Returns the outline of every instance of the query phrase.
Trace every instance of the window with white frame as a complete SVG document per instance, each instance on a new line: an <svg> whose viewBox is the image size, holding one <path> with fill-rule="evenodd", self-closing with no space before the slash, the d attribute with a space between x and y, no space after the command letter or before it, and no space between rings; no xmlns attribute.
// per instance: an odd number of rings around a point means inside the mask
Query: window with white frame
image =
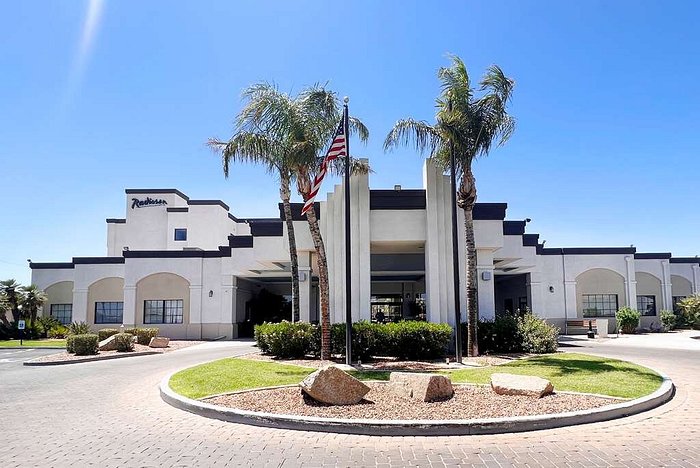
<svg viewBox="0 0 700 468"><path fill-rule="evenodd" d="M50 315L64 325L69 325L72 320L72 304L51 304L50 309Z"/></svg>
<svg viewBox="0 0 700 468"><path fill-rule="evenodd" d="M582 294L582 312L584 317L613 317L618 309L618 296L615 294Z"/></svg>
<svg viewBox="0 0 700 468"><path fill-rule="evenodd" d="M144 301L144 324L179 324L183 323L183 299L175 299L173 300L148 300Z"/></svg>
<svg viewBox="0 0 700 468"><path fill-rule="evenodd" d="M123 302L95 302L95 324L120 324L123 320Z"/></svg>

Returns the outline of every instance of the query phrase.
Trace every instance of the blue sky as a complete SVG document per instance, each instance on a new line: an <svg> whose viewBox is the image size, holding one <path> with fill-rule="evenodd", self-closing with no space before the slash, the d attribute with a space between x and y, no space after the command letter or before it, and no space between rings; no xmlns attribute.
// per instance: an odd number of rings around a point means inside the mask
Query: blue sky
<svg viewBox="0 0 700 468"><path fill-rule="evenodd" d="M0 227L0 278L13 277L25 283L31 277L25 261L68 261L73 256L106 255L106 217L124 217L124 188L176 187L193 198L220 198L227 202L236 216L276 216L277 183L257 167L235 167L231 179L224 180L218 159L203 145L209 136L228 137L243 87L264 79L294 93L309 84L328 81L331 88L350 97L351 113L363 119L372 133L368 145L353 144L353 155L369 157L375 172L370 179L373 188L422 186L422 158L407 147L384 155L381 143L396 119L409 116L432 121L438 86L436 68L448 64L446 53L460 54L476 79L494 62L517 81L512 110L519 123L511 142L475 165L480 201L509 202L508 219L532 218L528 231L540 233L549 246L636 246L639 251L670 251L679 257L700 254L699 186L700 94L697 90L700 42L697 23L700 7L696 2L586 1L421 2L372 0L359 2L103 1L6 2L0 20L0 189L2 220Z"/></svg>

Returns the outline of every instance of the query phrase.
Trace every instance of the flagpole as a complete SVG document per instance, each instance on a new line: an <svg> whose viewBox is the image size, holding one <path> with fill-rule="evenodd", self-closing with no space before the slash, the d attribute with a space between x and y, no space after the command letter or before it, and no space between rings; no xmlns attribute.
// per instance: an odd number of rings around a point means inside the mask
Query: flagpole
<svg viewBox="0 0 700 468"><path fill-rule="evenodd" d="M346 365L352 365L352 316L351 305L352 301L351 292L351 249L350 194L350 159L349 138L348 107L349 97L344 97L344 114L343 121L345 137L345 148L346 152L345 163L344 192L345 216L345 272L346 282L345 286L346 312Z"/></svg>

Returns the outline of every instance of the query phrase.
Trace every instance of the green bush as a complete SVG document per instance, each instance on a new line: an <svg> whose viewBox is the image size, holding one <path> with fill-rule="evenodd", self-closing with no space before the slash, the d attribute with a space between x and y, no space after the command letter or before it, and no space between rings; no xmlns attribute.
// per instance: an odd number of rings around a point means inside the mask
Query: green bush
<svg viewBox="0 0 700 468"><path fill-rule="evenodd" d="M361 321L352 324L352 345L353 359L367 360L374 356L388 356L389 348L389 344L387 340L387 327L383 324ZM332 324L331 333L331 349L333 354L345 354L346 350L346 326L344 323ZM319 340L318 344L320 350L320 326L319 329Z"/></svg>
<svg viewBox="0 0 700 468"><path fill-rule="evenodd" d="M299 358L304 356L312 350L314 337L314 326L308 323L302 322L291 323L291 322L284 321L276 324L265 324L255 326L254 333L259 348L264 352L279 358Z"/></svg>
<svg viewBox="0 0 700 468"><path fill-rule="evenodd" d="M113 335L115 335L119 333L118 329L109 328L105 328L105 329L98 330L97 335L98 333L99 341L102 341L108 338Z"/></svg>
<svg viewBox="0 0 700 468"><path fill-rule="evenodd" d="M527 353L542 354L556 352L558 347L558 337L559 329L533 314L529 312L517 320L519 335L522 341L522 350Z"/></svg>
<svg viewBox="0 0 700 468"><path fill-rule="evenodd" d="M83 335L91 333L90 326L85 322L74 322L69 325L68 329L70 335Z"/></svg>
<svg viewBox="0 0 700 468"><path fill-rule="evenodd" d="M700 294L696 294L682 300L678 303L683 321L690 327L696 329L700 329Z"/></svg>
<svg viewBox="0 0 700 468"><path fill-rule="evenodd" d="M674 312L666 310L662 310L660 313L660 320L662 325L663 331L669 331L675 328L676 322L676 316Z"/></svg>
<svg viewBox="0 0 700 468"><path fill-rule="evenodd" d="M381 344L388 349L386 355L404 359L414 360L423 359L433 359L443 357L454 333L451 325L416 321L402 321L402 322L383 324L383 331L386 335L382 341L387 341Z"/></svg>
<svg viewBox="0 0 700 468"><path fill-rule="evenodd" d="M77 355L92 355L97 354L98 350L99 337L95 334L81 334L77 335L70 335L67 340L67 348L68 352L74 353Z"/></svg>
<svg viewBox="0 0 700 468"><path fill-rule="evenodd" d="M49 338L49 332L53 329L60 327L62 327L61 323L55 318L51 316L40 316L36 318L39 328L40 326L42 336L45 338Z"/></svg>
<svg viewBox="0 0 700 468"><path fill-rule="evenodd" d="M129 352L134 350L133 334L128 333L117 333L113 335L115 337L114 340L116 347L117 352Z"/></svg>
<svg viewBox="0 0 700 468"><path fill-rule="evenodd" d="M61 339L66 338L69 334L69 329L63 325L59 324L49 330L47 334L47 338L57 339Z"/></svg>
<svg viewBox="0 0 700 468"><path fill-rule="evenodd" d="M480 353L513 353L522 352L522 339L518 327L518 319L510 315L497 317L492 321L479 321L477 328L477 338ZM463 322L462 329L463 349L466 349L467 341L467 324Z"/></svg>
<svg viewBox="0 0 700 468"><path fill-rule="evenodd" d="M621 307L616 313L616 319L618 328L625 334L631 334L635 332L639 325L640 321L640 314L637 310L626 307Z"/></svg>
<svg viewBox="0 0 700 468"><path fill-rule="evenodd" d="M137 337L137 343L141 345L149 345L151 338L158 336L159 330L158 328L131 328L125 330L125 333L129 333Z"/></svg>

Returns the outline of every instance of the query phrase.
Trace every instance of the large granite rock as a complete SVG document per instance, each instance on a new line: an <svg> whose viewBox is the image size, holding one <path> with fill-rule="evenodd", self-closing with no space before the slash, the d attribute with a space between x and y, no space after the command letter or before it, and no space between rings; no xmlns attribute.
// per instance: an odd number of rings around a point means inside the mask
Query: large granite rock
<svg viewBox="0 0 700 468"><path fill-rule="evenodd" d="M169 344L169 338L165 337L157 336L156 337L152 337L149 343L149 347L154 348L167 348Z"/></svg>
<svg viewBox="0 0 700 468"><path fill-rule="evenodd" d="M315 400L324 403L332 405L350 405L359 403L369 391L369 387L352 376L335 366L331 365L322 368L314 372L305 378L300 384L301 390Z"/></svg>
<svg viewBox="0 0 700 468"><path fill-rule="evenodd" d="M115 337L115 335L113 335L98 343L98 347L99 351L113 351L117 349Z"/></svg>
<svg viewBox="0 0 700 468"><path fill-rule="evenodd" d="M426 402L451 398L454 394L454 392L451 381L447 376L436 374L422 373L392 372L390 375L390 380L389 384L392 391L396 394L403 397L415 399Z"/></svg>
<svg viewBox="0 0 700 468"><path fill-rule="evenodd" d="M503 373L494 373L491 377L491 385L493 390L497 393L503 395L522 395L540 398L553 392L554 388L550 381L539 377L523 375L518 375Z"/></svg>

